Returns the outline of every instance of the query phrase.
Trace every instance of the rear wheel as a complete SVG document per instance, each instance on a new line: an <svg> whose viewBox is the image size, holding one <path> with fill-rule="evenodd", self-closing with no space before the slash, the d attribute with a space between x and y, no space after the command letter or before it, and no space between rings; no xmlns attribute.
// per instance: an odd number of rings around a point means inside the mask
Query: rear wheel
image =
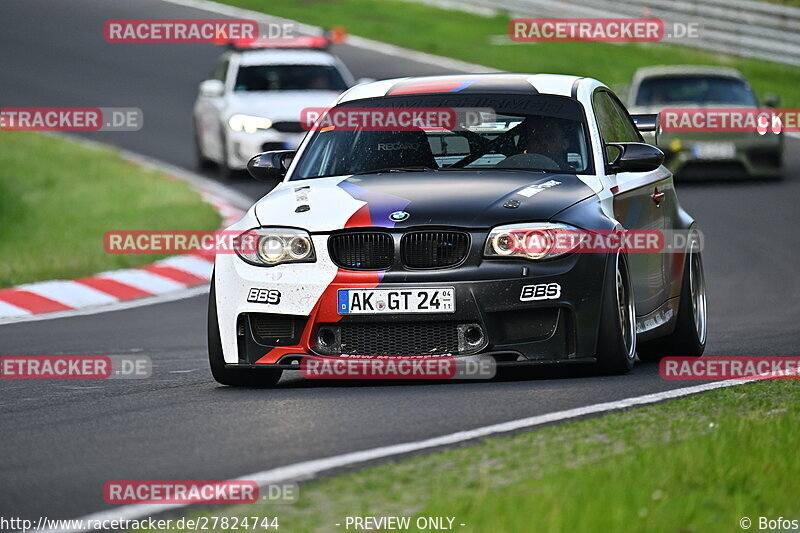
<svg viewBox="0 0 800 533"><path fill-rule="evenodd" d="M607 270L600 320L597 349L598 368L602 373L611 374L623 374L629 372L633 367L636 354L636 334L635 307L632 282L626 254L618 253L612 265Z"/></svg>
<svg viewBox="0 0 800 533"><path fill-rule="evenodd" d="M281 379L282 371L278 369L234 369L226 368L222 348L216 306L215 287L212 274L212 281L209 295L208 312L208 347L209 361L213 377L220 384L231 386L260 387L268 387L276 384Z"/></svg>
<svg viewBox="0 0 800 533"><path fill-rule="evenodd" d="M690 245L684 267L681 292L675 329L671 334L643 345L639 352L640 360L657 360L666 355L673 356L698 357L703 354L707 336L707 319L706 290L703 265L698 239L693 239Z"/></svg>

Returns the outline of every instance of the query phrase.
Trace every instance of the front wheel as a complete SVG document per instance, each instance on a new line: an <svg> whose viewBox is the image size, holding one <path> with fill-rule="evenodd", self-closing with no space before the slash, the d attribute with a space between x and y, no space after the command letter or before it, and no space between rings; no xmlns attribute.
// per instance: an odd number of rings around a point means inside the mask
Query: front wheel
<svg viewBox="0 0 800 533"><path fill-rule="evenodd" d="M281 379L282 371L278 369L232 369L226 368L223 353L218 321L216 305L215 288L212 273L212 280L209 294L208 311L208 347L209 361L212 374L215 380L222 385L248 387L268 387L276 384Z"/></svg>
<svg viewBox="0 0 800 533"><path fill-rule="evenodd" d="M597 367L600 372L606 374L623 374L629 372L633 367L636 354L636 330L635 305L632 280L626 255L620 252L616 256L612 264L607 268L606 281L604 285L597 348Z"/></svg>
<svg viewBox="0 0 800 533"><path fill-rule="evenodd" d="M706 289L703 265L699 242L695 238L690 245L684 267L681 292L675 329L671 334L648 343L640 348L639 357L643 360L658 360L665 355L691 357L700 357L704 352L707 336L707 320Z"/></svg>

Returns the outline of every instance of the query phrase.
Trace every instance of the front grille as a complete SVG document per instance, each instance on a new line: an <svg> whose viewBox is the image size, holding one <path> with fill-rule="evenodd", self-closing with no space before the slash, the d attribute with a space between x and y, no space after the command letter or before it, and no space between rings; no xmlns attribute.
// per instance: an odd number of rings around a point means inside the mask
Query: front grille
<svg viewBox="0 0 800 533"><path fill-rule="evenodd" d="M411 323L341 324L341 353L352 355L427 355L456 354L459 348L457 324L449 322L419 322Z"/></svg>
<svg viewBox="0 0 800 533"><path fill-rule="evenodd" d="M283 150L287 148L286 143L282 142L267 142L262 145L261 150L264 152L279 150Z"/></svg>
<svg viewBox="0 0 800 533"><path fill-rule="evenodd" d="M297 344L307 319L306 317L261 313L249 313L250 325L254 338L261 344L272 346L291 345Z"/></svg>
<svg viewBox="0 0 800 533"><path fill-rule="evenodd" d="M465 259L469 249L469 235L463 232L447 231L416 231L405 234L401 241L401 256L403 264L407 267L420 269L429 268L442 268L457 265Z"/></svg>
<svg viewBox="0 0 800 533"><path fill-rule="evenodd" d="M306 131L301 123L302 122L286 121L281 121L272 123L272 129L276 129L274 130L285 133L300 133Z"/></svg>
<svg viewBox="0 0 800 533"><path fill-rule="evenodd" d="M348 269L361 270L378 270L387 269L392 264L394 252L394 244L392 236L387 233L379 232L351 232L332 235L329 240L329 249L332 260L337 266Z"/></svg>

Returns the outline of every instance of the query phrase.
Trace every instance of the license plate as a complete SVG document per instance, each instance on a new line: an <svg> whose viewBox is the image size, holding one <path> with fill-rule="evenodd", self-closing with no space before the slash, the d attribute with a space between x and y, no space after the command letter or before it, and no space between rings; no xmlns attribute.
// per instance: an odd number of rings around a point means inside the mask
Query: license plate
<svg viewBox="0 0 800 533"><path fill-rule="evenodd" d="M735 147L733 143L704 142L705 143L695 143L693 146L693 152L696 158L712 160L717 159L731 159L735 157Z"/></svg>
<svg viewBox="0 0 800 533"><path fill-rule="evenodd" d="M338 314L370 314L429 313L455 313L455 288L449 288L414 288L392 289L339 289L338 294Z"/></svg>

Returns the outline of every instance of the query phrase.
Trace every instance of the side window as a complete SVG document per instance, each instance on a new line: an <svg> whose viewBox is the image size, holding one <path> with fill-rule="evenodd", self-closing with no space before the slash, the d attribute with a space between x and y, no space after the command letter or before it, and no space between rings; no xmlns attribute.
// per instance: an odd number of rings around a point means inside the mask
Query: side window
<svg viewBox="0 0 800 533"><path fill-rule="evenodd" d="M641 135L632 120L629 114L623 105L619 101L619 100L608 93L604 93L621 118L625 132L626 142L643 142Z"/></svg>
<svg viewBox="0 0 800 533"><path fill-rule="evenodd" d="M604 142L641 142L641 138L625 109L605 91L596 91L593 97L593 103L595 110L595 114L600 132ZM612 161L619 151L613 147L607 147L607 160Z"/></svg>

